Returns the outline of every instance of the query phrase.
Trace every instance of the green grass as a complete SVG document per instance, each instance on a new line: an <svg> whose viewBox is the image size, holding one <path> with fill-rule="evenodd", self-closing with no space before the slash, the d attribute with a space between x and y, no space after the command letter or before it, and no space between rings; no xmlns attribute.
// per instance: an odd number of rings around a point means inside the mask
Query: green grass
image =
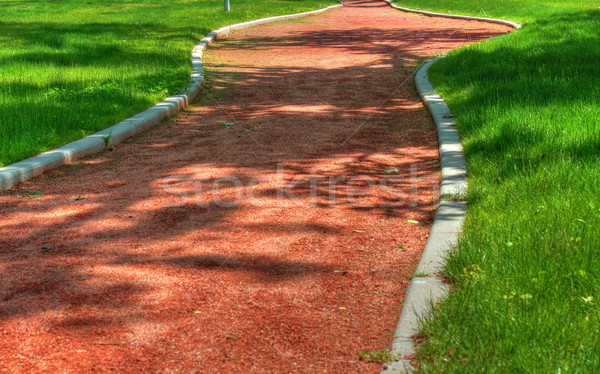
<svg viewBox="0 0 600 374"><path fill-rule="evenodd" d="M437 12L458 14L492 18L500 18L524 24L550 17L554 15L584 10L597 9L600 4L595 0L480 0L397 0L396 4L403 7L433 11Z"/></svg>
<svg viewBox="0 0 600 374"><path fill-rule="evenodd" d="M111 0L82 0L40 1L3 0L0 9L0 167L61 145L114 124L154 104L168 96L177 93L186 86L191 72L190 53L194 44L210 31L224 25L269 16L312 10L337 3L329 0L233 0L231 13L224 13L222 1L166 0L121 1Z"/></svg>
<svg viewBox="0 0 600 374"><path fill-rule="evenodd" d="M453 291L425 325L423 332L427 338L419 351L420 371L439 373L595 373L600 367L600 14L598 1L537 1L410 0L398 2L402 6L457 13L498 17L524 23L524 28L511 34L455 51L432 67L429 78L454 112L464 143L469 173L468 214L459 248L449 258L445 273L453 283Z"/></svg>

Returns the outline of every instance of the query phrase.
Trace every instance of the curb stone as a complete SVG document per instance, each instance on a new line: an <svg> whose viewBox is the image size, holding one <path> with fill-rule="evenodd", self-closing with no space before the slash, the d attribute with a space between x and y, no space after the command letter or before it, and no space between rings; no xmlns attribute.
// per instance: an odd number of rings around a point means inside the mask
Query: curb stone
<svg viewBox="0 0 600 374"><path fill-rule="evenodd" d="M202 57L205 48L217 38L227 35L233 31L270 22L293 19L316 14L335 8L343 6L343 4L338 4L321 9L288 15L270 17L222 27L207 34L192 50L192 72L189 85L182 94L169 97L155 105L110 127L55 149L4 167L0 168L0 191L5 190L19 183L41 174L46 171L72 162L103 150L108 146L117 144L130 137L145 131L157 124L165 118L172 116L193 101L202 89L204 83Z"/></svg>
<svg viewBox="0 0 600 374"><path fill-rule="evenodd" d="M412 279L407 290L400 317L395 330L391 350L391 354L400 358L384 366L380 374L410 373L415 370L407 356L415 355L415 344L412 338L420 332L420 323L427 319L434 305L443 299L448 292L448 285L442 281L440 272L444 265L446 256L453 246L457 245L466 211L466 202L445 200L454 196L463 194L467 191L466 166L460 135L454 124L454 120L448 107L429 82L427 74L428 70L440 57L431 60L422 66L415 75L415 81L419 94L431 113L437 128L440 147L441 170L440 201L428 239L414 274L422 275Z"/></svg>
<svg viewBox="0 0 600 374"><path fill-rule="evenodd" d="M428 16L449 18L469 20L482 21L500 24L512 27L515 29L521 28L521 25L517 23L511 21L499 19L482 17L471 16L451 14L433 12L402 7L396 5L390 0L382 0L389 4L393 8L403 11L407 12L416 13Z"/></svg>
<svg viewBox="0 0 600 374"><path fill-rule="evenodd" d="M435 90L428 78L428 70L441 56L433 59L423 65L415 74L415 83L420 96L430 112L437 128L440 147L441 171L440 195L441 201L438 206L430 234L415 273L421 275L412 279L407 290L399 320L396 327L390 353L399 358L383 366L381 374L412 373L415 369L410 362L410 357L416 353L416 345L413 339L420 331L421 323L429 317L435 305L445 297L449 290L448 284L442 281L441 271L445 264L446 257L452 248L457 245L465 217L467 206L466 201L451 201L452 197L461 196L468 190L466 162L459 132L454 125L454 118L448 106ZM498 23L519 29L522 25L504 20L430 12L398 7L389 0L385 0L393 9L433 16Z"/></svg>

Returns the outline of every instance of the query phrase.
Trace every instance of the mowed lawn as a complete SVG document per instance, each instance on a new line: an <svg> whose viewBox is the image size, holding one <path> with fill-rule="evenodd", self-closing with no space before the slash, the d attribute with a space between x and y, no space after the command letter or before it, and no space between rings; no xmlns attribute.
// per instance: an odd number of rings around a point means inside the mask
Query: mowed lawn
<svg viewBox="0 0 600 374"><path fill-rule="evenodd" d="M2 0L0 6L0 167L56 147L114 124L156 103L167 96L178 93L188 82L191 71L191 48L209 31L225 25L270 16L313 10L338 3L330 0L231 0L231 13L223 12L223 2L215 0L143 0L139 1L91 0L32 1Z"/></svg>
<svg viewBox="0 0 600 374"><path fill-rule="evenodd" d="M446 273L453 285L453 291L425 325L423 333L426 338L418 354L422 373L595 373L600 369L600 4L596 1L521 0L517 1L441 0L402 0L398 5L444 12L503 18L522 23L524 28L511 34L454 51L430 69L430 79L453 110L464 143L469 172L468 212L463 236L459 246L449 258Z"/></svg>

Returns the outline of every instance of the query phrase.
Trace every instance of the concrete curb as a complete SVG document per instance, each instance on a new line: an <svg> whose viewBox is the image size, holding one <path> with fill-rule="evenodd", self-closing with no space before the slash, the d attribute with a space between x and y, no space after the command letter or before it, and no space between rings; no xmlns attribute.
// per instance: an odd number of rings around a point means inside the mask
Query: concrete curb
<svg viewBox="0 0 600 374"><path fill-rule="evenodd" d="M521 25L517 23L511 21L499 19L481 17L450 14L433 12L402 7L396 5L390 0L382 0L389 4L393 8L403 11L421 14L423 15L430 16L449 18L469 20L483 21L505 25L510 26L516 29L521 28Z"/></svg>
<svg viewBox="0 0 600 374"><path fill-rule="evenodd" d="M430 234L415 273L420 276L413 278L407 290L399 320L394 335L391 354L399 358L383 366L380 374L403 373L412 373L415 369L410 363L410 356L416 353L416 345L412 338L420 332L420 324L429 317L434 306L446 296L449 290L448 285L442 281L440 272L445 264L446 256L458 242L467 207L466 202L446 200L453 197L459 197L468 191L466 163L459 132L454 125L454 117L447 105L435 90L428 78L428 69L442 57L437 57L424 64L415 75L415 83L421 98L429 110L437 127L440 146L441 172L440 196L441 200L436 213ZM389 0L384 0L395 9L432 16L491 22L506 25L519 30L521 25L505 20L437 13L398 7Z"/></svg>
<svg viewBox="0 0 600 374"><path fill-rule="evenodd" d="M7 166L0 169L0 191L7 189L53 168L70 163L89 155L102 151L109 145L117 144L130 137L145 131L158 123L165 118L173 115L194 100L201 90L204 82L203 74L202 55L205 49L216 37L228 35L231 31L275 21L279 21L303 17L320 13L330 9L343 6L343 3L317 10L287 15L270 17L223 27L206 35L192 50L192 72L189 85L182 94L170 97L144 111L139 113L112 126L88 136L52 150Z"/></svg>
<svg viewBox="0 0 600 374"><path fill-rule="evenodd" d="M415 354L415 344L412 338L420 332L420 323L428 317L432 308L448 293L448 285L442 281L440 272L444 265L446 256L453 246L457 244L466 211L466 202L446 200L451 197L465 193L467 188L467 178L466 163L463 153L463 148L458 130L454 126L454 120L448 107L435 90L429 81L427 75L428 70L440 57L431 60L422 66L416 74L415 81L419 94L431 113L438 131L442 175L440 189L441 201L437 210L427 243L422 253L421 259L415 272L419 276L413 278L408 288L401 313L394 335L391 351L392 355L400 357L399 359L383 366L381 374L398 373L409 373L414 370L408 356Z"/></svg>
<svg viewBox="0 0 600 374"><path fill-rule="evenodd" d="M441 57L436 57L423 65L418 71L415 76L415 83L421 98L429 110L437 128L440 147L441 173L440 196L442 199L464 194L467 189L467 177L466 161L463 155L463 148L459 132L454 125L454 118L448 106L435 90L429 80L427 75L429 68Z"/></svg>

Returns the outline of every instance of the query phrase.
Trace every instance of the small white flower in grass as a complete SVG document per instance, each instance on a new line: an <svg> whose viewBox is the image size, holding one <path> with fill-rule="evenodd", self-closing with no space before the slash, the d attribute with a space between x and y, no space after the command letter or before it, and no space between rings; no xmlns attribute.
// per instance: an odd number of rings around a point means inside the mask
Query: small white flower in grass
<svg viewBox="0 0 600 374"><path fill-rule="evenodd" d="M593 296L590 296L586 297L582 297L582 299L585 303L592 304L593 304L594 298Z"/></svg>

